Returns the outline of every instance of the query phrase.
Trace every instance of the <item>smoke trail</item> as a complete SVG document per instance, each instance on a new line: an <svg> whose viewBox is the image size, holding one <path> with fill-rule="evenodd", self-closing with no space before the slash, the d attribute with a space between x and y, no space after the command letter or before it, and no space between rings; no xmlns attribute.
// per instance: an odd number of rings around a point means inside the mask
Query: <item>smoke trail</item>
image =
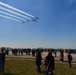
<svg viewBox="0 0 76 75"><path fill-rule="evenodd" d="M0 6L0 10L1 9L14 14L25 18L28 19L32 19L23 15L13 11Z"/></svg>
<svg viewBox="0 0 76 75"><path fill-rule="evenodd" d="M16 18L21 20L26 21L25 19L19 17L8 13L1 11L0 12L2 14L3 14Z"/></svg>
<svg viewBox="0 0 76 75"><path fill-rule="evenodd" d="M26 15L34 18L34 16L23 11L13 7L9 5L2 2L0 2L0 4L4 6L14 10L22 13Z"/></svg>
<svg viewBox="0 0 76 75"><path fill-rule="evenodd" d="M21 21L10 17L0 14L0 16L5 18L13 20L19 22L23 22Z"/></svg>

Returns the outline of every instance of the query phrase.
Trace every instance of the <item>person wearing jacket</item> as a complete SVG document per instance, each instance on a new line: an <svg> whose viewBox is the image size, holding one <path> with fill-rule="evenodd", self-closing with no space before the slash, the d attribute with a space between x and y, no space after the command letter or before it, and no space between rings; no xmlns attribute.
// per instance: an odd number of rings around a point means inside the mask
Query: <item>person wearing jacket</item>
<svg viewBox="0 0 76 75"><path fill-rule="evenodd" d="M46 75L52 75L52 73L55 67L54 58L54 56L52 56L52 52L50 50L47 56L46 56L44 64L46 67L45 66L46 70Z"/></svg>
<svg viewBox="0 0 76 75"><path fill-rule="evenodd" d="M38 49L36 56L36 60L37 72L40 73L41 73L41 67L40 69L42 57L41 54L41 53Z"/></svg>
<svg viewBox="0 0 76 75"><path fill-rule="evenodd" d="M71 67L71 63L73 58L72 57L70 53L69 52L67 56L69 65L70 69Z"/></svg>

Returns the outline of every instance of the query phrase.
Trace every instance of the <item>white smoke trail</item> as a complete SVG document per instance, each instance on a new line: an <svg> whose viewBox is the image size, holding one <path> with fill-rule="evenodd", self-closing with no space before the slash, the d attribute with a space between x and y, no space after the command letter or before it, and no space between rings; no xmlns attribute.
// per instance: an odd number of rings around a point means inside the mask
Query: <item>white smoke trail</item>
<svg viewBox="0 0 76 75"><path fill-rule="evenodd" d="M19 22L23 22L21 21L10 17L0 14L0 16L5 18L13 20Z"/></svg>
<svg viewBox="0 0 76 75"><path fill-rule="evenodd" d="M14 14L25 18L28 19L32 19L23 15L13 11L0 6L0 10L1 9Z"/></svg>
<svg viewBox="0 0 76 75"><path fill-rule="evenodd" d="M24 19L19 17L8 13L1 11L0 12L2 14L4 14L15 18L19 19L23 21L27 21Z"/></svg>
<svg viewBox="0 0 76 75"><path fill-rule="evenodd" d="M2 2L0 2L0 5L2 5L9 8L19 12L24 14L30 17L36 18L34 16L23 11L13 7L9 5Z"/></svg>

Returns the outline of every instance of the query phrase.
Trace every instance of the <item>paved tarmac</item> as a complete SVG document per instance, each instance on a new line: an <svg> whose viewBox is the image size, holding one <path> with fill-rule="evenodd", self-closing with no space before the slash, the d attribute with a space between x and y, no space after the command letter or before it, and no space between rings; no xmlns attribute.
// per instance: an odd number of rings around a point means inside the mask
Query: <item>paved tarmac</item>
<svg viewBox="0 0 76 75"><path fill-rule="evenodd" d="M10 51L8 56L6 54L6 57L12 57L16 58L15 57L28 58L36 58L31 55L33 54L27 55L24 53L24 54L19 56L19 55L16 56L12 55L11 51ZM48 52L42 52L42 58L45 59L46 55L47 57ZM61 53L57 52L57 57L56 55L55 60L60 60L60 54ZM71 54L73 58L73 61L76 62L76 54ZM67 53L64 53L64 61L65 61L69 60L67 58ZM54 53L53 56L55 56Z"/></svg>

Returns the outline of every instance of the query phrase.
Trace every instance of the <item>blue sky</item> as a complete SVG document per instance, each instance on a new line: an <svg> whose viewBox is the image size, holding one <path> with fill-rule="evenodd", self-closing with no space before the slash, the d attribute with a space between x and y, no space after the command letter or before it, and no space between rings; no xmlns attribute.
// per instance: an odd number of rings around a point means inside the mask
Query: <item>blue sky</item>
<svg viewBox="0 0 76 75"><path fill-rule="evenodd" d="M0 1L10 5L21 10L33 15L34 16L36 16L40 19L36 21L38 22L35 22L31 21L26 23L25 24L21 23L11 20L1 17L0 18L0 47L4 46L5 47L27 48L36 48L40 47L47 48L76 48L76 0L0 0Z"/></svg>

